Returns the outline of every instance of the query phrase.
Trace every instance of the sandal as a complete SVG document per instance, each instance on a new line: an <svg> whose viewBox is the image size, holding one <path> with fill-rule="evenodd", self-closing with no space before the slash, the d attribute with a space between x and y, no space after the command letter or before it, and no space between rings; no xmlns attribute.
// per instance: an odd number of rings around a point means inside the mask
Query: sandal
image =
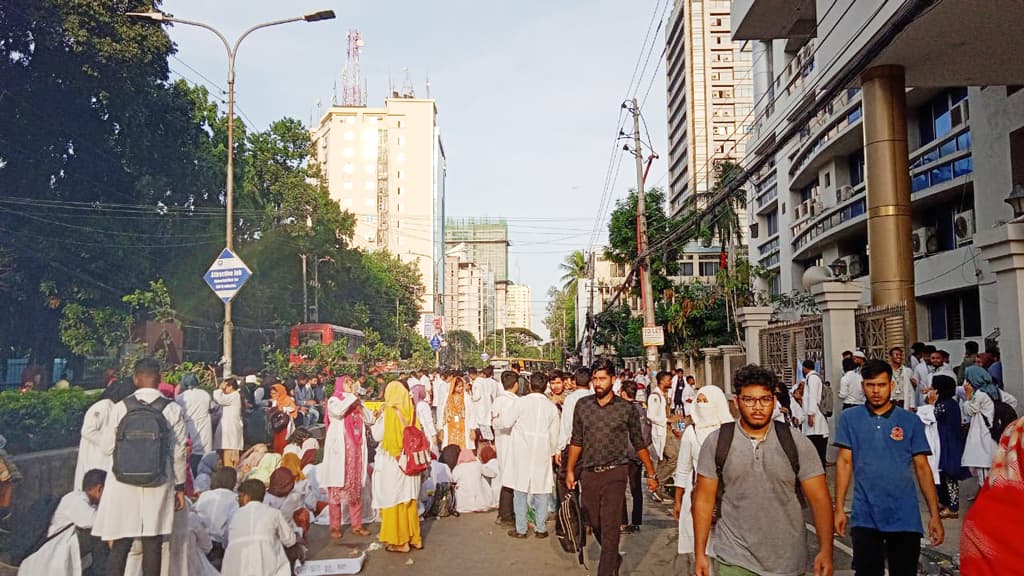
<svg viewBox="0 0 1024 576"><path fill-rule="evenodd" d="M364 528L360 527L358 528L354 528L349 531L352 533L361 536L369 536L370 532Z"/></svg>
<svg viewBox="0 0 1024 576"><path fill-rule="evenodd" d="M417 545L413 544L410 544L410 547L415 550L423 550L423 545L421 544Z"/></svg>
<svg viewBox="0 0 1024 576"><path fill-rule="evenodd" d="M385 550L389 552L400 553L409 553L410 549L409 543L401 546L395 545L386 545Z"/></svg>
<svg viewBox="0 0 1024 576"><path fill-rule="evenodd" d="M333 529L331 531L331 539L336 540L342 539L343 535L343 534L341 530L337 530Z"/></svg>

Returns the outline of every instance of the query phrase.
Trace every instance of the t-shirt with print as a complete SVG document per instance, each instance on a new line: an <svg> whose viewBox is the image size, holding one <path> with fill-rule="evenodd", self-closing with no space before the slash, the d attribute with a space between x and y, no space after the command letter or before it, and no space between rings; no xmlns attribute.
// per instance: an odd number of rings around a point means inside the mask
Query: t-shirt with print
<svg viewBox="0 0 1024 576"><path fill-rule="evenodd" d="M864 405L843 412L838 423L834 445L852 450L854 489L850 526L875 529L884 532L923 532L913 465L914 455L931 455L923 423L915 414L894 405L891 409L882 414L874 414Z"/></svg>
<svg viewBox="0 0 1024 576"><path fill-rule="evenodd" d="M814 445L800 433L792 433L798 456L799 474L798 479L771 423L763 441L755 441L737 423L720 482L724 483L720 517L712 534L712 548L720 561L752 571L763 576L797 576L805 573L807 555L806 532L802 510L794 488L797 480L801 482L825 474ZM701 448L697 468L698 475L718 480L715 459L719 430L708 435Z"/></svg>

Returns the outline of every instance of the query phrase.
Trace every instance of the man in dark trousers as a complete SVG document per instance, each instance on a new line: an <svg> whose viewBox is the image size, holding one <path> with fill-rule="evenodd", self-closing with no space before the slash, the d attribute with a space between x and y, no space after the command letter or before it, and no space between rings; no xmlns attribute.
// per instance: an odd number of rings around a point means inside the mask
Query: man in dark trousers
<svg viewBox="0 0 1024 576"><path fill-rule="evenodd" d="M632 404L615 395L612 389L615 372L614 364L608 358L600 358L591 366L591 382L593 395L580 398L575 408L566 471L566 485L571 491L577 484L576 473L578 464L582 495L582 503L595 537L602 547L597 576L612 576L618 574L622 558L618 551L620 536L620 522L622 517L632 447L647 472L648 489L656 492L658 485L654 468L644 441L639 413Z"/></svg>

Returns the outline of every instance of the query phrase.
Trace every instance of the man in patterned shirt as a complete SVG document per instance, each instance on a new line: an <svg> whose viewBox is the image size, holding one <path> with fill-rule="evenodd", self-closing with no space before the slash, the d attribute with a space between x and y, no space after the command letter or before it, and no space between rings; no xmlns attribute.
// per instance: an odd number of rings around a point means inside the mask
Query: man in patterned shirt
<svg viewBox="0 0 1024 576"><path fill-rule="evenodd" d="M599 358L591 367L591 383L594 395L581 398L575 407L566 475L566 485L571 490L576 488L576 473L578 463L583 506L595 537L602 547L597 576L617 576L623 558L618 552L621 519L624 507L629 465L632 447L647 472L648 489L655 492L658 486L653 465L644 441L639 414L632 404L613 394L612 386L615 374L614 364L608 358Z"/></svg>

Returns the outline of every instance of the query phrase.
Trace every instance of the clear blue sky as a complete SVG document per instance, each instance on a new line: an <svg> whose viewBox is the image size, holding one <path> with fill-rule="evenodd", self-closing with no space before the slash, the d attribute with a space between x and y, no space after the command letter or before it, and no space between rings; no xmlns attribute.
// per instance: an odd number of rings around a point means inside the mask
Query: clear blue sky
<svg viewBox="0 0 1024 576"><path fill-rule="evenodd" d="M452 217L508 217L511 223L510 277L532 287L534 331L546 336L542 322L547 289L559 281L558 263L567 252L588 247L604 183L618 114L653 14L655 30L668 0L525 0L518 2L485 2L465 0L339 2L335 0L215 0L165 0L163 9L179 17L206 22L222 30L231 40L251 24L328 8L336 11L337 20L315 23L296 23L256 32L243 43L237 62L236 98L240 110L259 130L280 117L291 116L308 122L318 97L326 106L345 62L345 31L359 28L366 43L361 61L370 105L382 105L390 76L397 87L407 66L419 97L424 94L427 76L439 109L439 121L448 159L447 212ZM193 81L225 86L226 62L223 48L210 32L177 25L169 31L180 52L169 61L174 74ZM667 12L638 93L641 99L654 79L644 112L655 149L662 157L652 169L648 183L664 185L667 171L664 66L658 67L667 25ZM613 198L622 197L635 182L635 173L628 157L612 190Z"/></svg>

